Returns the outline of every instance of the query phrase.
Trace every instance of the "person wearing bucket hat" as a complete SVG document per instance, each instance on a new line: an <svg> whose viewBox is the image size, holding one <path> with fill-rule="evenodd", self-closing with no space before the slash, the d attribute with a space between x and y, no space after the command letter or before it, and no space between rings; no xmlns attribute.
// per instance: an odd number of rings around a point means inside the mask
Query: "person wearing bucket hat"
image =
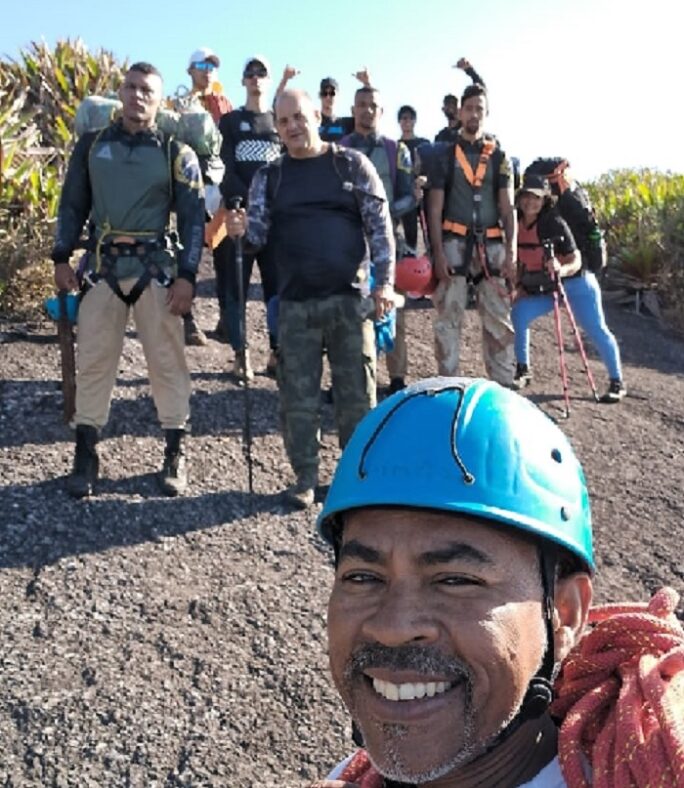
<svg viewBox="0 0 684 788"><path fill-rule="evenodd" d="M534 404L493 382L461 378L436 378L416 383L382 402L359 425L343 453L318 521L319 533L334 547L336 570L328 611L329 652L333 679L353 719L359 751L342 763L322 785L432 785L563 786L557 754L557 731L548 711L556 666L577 640L586 621L592 594L593 553L590 504L583 471L566 437Z"/></svg>
<svg viewBox="0 0 684 788"><path fill-rule="evenodd" d="M514 343L516 366L513 384L518 389L526 387L532 380L530 361L530 326L536 319L554 310L554 275L559 275L562 280L562 289L572 315L596 347L608 373L609 382L607 390L599 401L608 404L619 403L627 394L623 380L620 351L615 337L607 325L603 309L599 283L595 275L585 264L569 226L559 213L547 178L537 173L526 172L516 200L519 230L517 241L518 255L518 294L511 311L511 319L515 333ZM550 247L555 251L551 260L544 261L545 250ZM545 276L546 269L550 266L549 276Z"/></svg>

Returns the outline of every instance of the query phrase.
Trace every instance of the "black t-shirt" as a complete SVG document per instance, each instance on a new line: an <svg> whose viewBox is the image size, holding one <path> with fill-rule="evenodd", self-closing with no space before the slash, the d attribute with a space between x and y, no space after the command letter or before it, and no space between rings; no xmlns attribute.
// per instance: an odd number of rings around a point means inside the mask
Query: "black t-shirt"
<svg viewBox="0 0 684 788"><path fill-rule="evenodd" d="M343 137L353 132L354 128L354 121L352 117L337 117L333 118L324 115L321 119L321 123L319 127L319 133L322 140L330 142L334 142L338 141Z"/></svg>
<svg viewBox="0 0 684 788"><path fill-rule="evenodd" d="M332 149L322 155L306 159L294 159L286 155L281 165L281 176L276 193L271 199L269 247L276 261L280 296L285 300L298 301L357 291L352 286L359 268L366 256L366 245L361 216L354 193L343 189L342 182L334 167Z"/></svg>
<svg viewBox="0 0 684 788"><path fill-rule="evenodd" d="M461 126L460 121L455 127L444 127L435 137L435 142L455 143L459 136L459 131Z"/></svg>
<svg viewBox="0 0 684 788"><path fill-rule="evenodd" d="M219 123L219 129L222 135L221 157L226 168L221 188L222 196L227 203L234 196L246 197L253 176L260 167L278 158L282 151L282 143L275 129L273 112L269 110L262 113L256 113L243 107L222 116Z"/></svg>

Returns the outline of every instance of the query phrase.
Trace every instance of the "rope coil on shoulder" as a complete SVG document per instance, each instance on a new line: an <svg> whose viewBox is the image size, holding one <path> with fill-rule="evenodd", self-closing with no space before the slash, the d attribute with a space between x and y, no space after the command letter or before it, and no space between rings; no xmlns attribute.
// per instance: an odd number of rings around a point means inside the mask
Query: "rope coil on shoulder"
<svg viewBox="0 0 684 788"><path fill-rule="evenodd" d="M646 788L652 786L684 787L684 628L674 615L679 596L672 588L663 588L656 593L648 604L608 605L590 610L589 623L595 627L582 638L565 660L555 686L556 698L551 708L551 713L562 721L559 738L559 756L563 774L570 788ZM584 767L587 762L592 772L592 782L587 781Z"/></svg>

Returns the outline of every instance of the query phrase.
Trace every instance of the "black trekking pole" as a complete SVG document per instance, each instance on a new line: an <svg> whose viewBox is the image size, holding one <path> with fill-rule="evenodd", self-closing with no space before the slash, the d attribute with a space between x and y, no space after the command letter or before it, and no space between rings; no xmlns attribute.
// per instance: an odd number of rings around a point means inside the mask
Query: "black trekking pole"
<svg viewBox="0 0 684 788"><path fill-rule="evenodd" d="M251 403L249 383L249 378L247 374L247 363L248 345L246 319L246 296L244 282L243 238L239 236L234 238L236 270L238 289L239 330L242 340L243 361L242 366L242 382L244 393L244 417L243 444L248 473L248 488L251 506L253 491L253 469L251 423ZM239 197L234 197L231 201L232 209L239 210L243 200Z"/></svg>

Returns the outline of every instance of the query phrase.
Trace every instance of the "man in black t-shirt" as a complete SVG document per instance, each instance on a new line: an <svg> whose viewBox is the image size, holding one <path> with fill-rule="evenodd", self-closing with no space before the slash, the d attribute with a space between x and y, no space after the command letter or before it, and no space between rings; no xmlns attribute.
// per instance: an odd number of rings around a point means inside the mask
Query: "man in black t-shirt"
<svg viewBox="0 0 684 788"><path fill-rule="evenodd" d="M277 370L284 444L298 482L286 492L293 505L304 508L313 504L319 464L320 386L324 346L331 366L336 418L341 446L345 445L359 420L375 403L375 341L372 318L384 316L393 306L394 240L387 198L376 170L364 155L354 150L342 149L321 140L318 131L320 116L307 93L285 90L276 100L277 128L288 152L281 159L258 170L250 189L248 211L232 211L226 226L230 237L246 234L247 242L257 248L272 247L278 274L279 306L278 325L279 341ZM375 267L371 293L370 263Z"/></svg>
<svg viewBox="0 0 684 788"><path fill-rule="evenodd" d="M397 119L401 129L401 136L398 142L403 142L408 149L411 156L411 161L415 172L416 151L422 145L430 143L428 139L416 136L415 127L417 116L416 110L411 105L403 105L398 112ZM417 243L418 206L402 217L402 222L406 243L415 254Z"/></svg>
<svg viewBox="0 0 684 788"><path fill-rule="evenodd" d="M266 93L270 78L270 66L265 58L259 55L248 58L244 66L242 82L248 95L245 105L223 116L220 121L219 128L223 138L221 156L226 169L220 192L225 204L228 208L236 197L246 201L252 177L261 166L278 158L283 147L275 129L273 111L268 108ZM244 372L248 378L254 377L249 358L244 349L244 338L241 333L241 316L239 310L238 286L234 243L226 238L217 248L215 258L216 279L222 327L235 353L234 373L240 378ZM276 294L277 286L274 265L265 250L260 255L245 254L243 260L243 291L247 292L253 266L256 259L261 275L264 304ZM275 372L275 362L276 336L269 335L271 353L266 371Z"/></svg>
<svg viewBox="0 0 684 788"><path fill-rule="evenodd" d="M352 116L336 117L334 105L339 88L338 82L333 77L326 77L321 80L319 96L321 101L321 120L319 131L321 139L329 142L338 141L344 136L351 133L354 127L354 122Z"/></svg>

